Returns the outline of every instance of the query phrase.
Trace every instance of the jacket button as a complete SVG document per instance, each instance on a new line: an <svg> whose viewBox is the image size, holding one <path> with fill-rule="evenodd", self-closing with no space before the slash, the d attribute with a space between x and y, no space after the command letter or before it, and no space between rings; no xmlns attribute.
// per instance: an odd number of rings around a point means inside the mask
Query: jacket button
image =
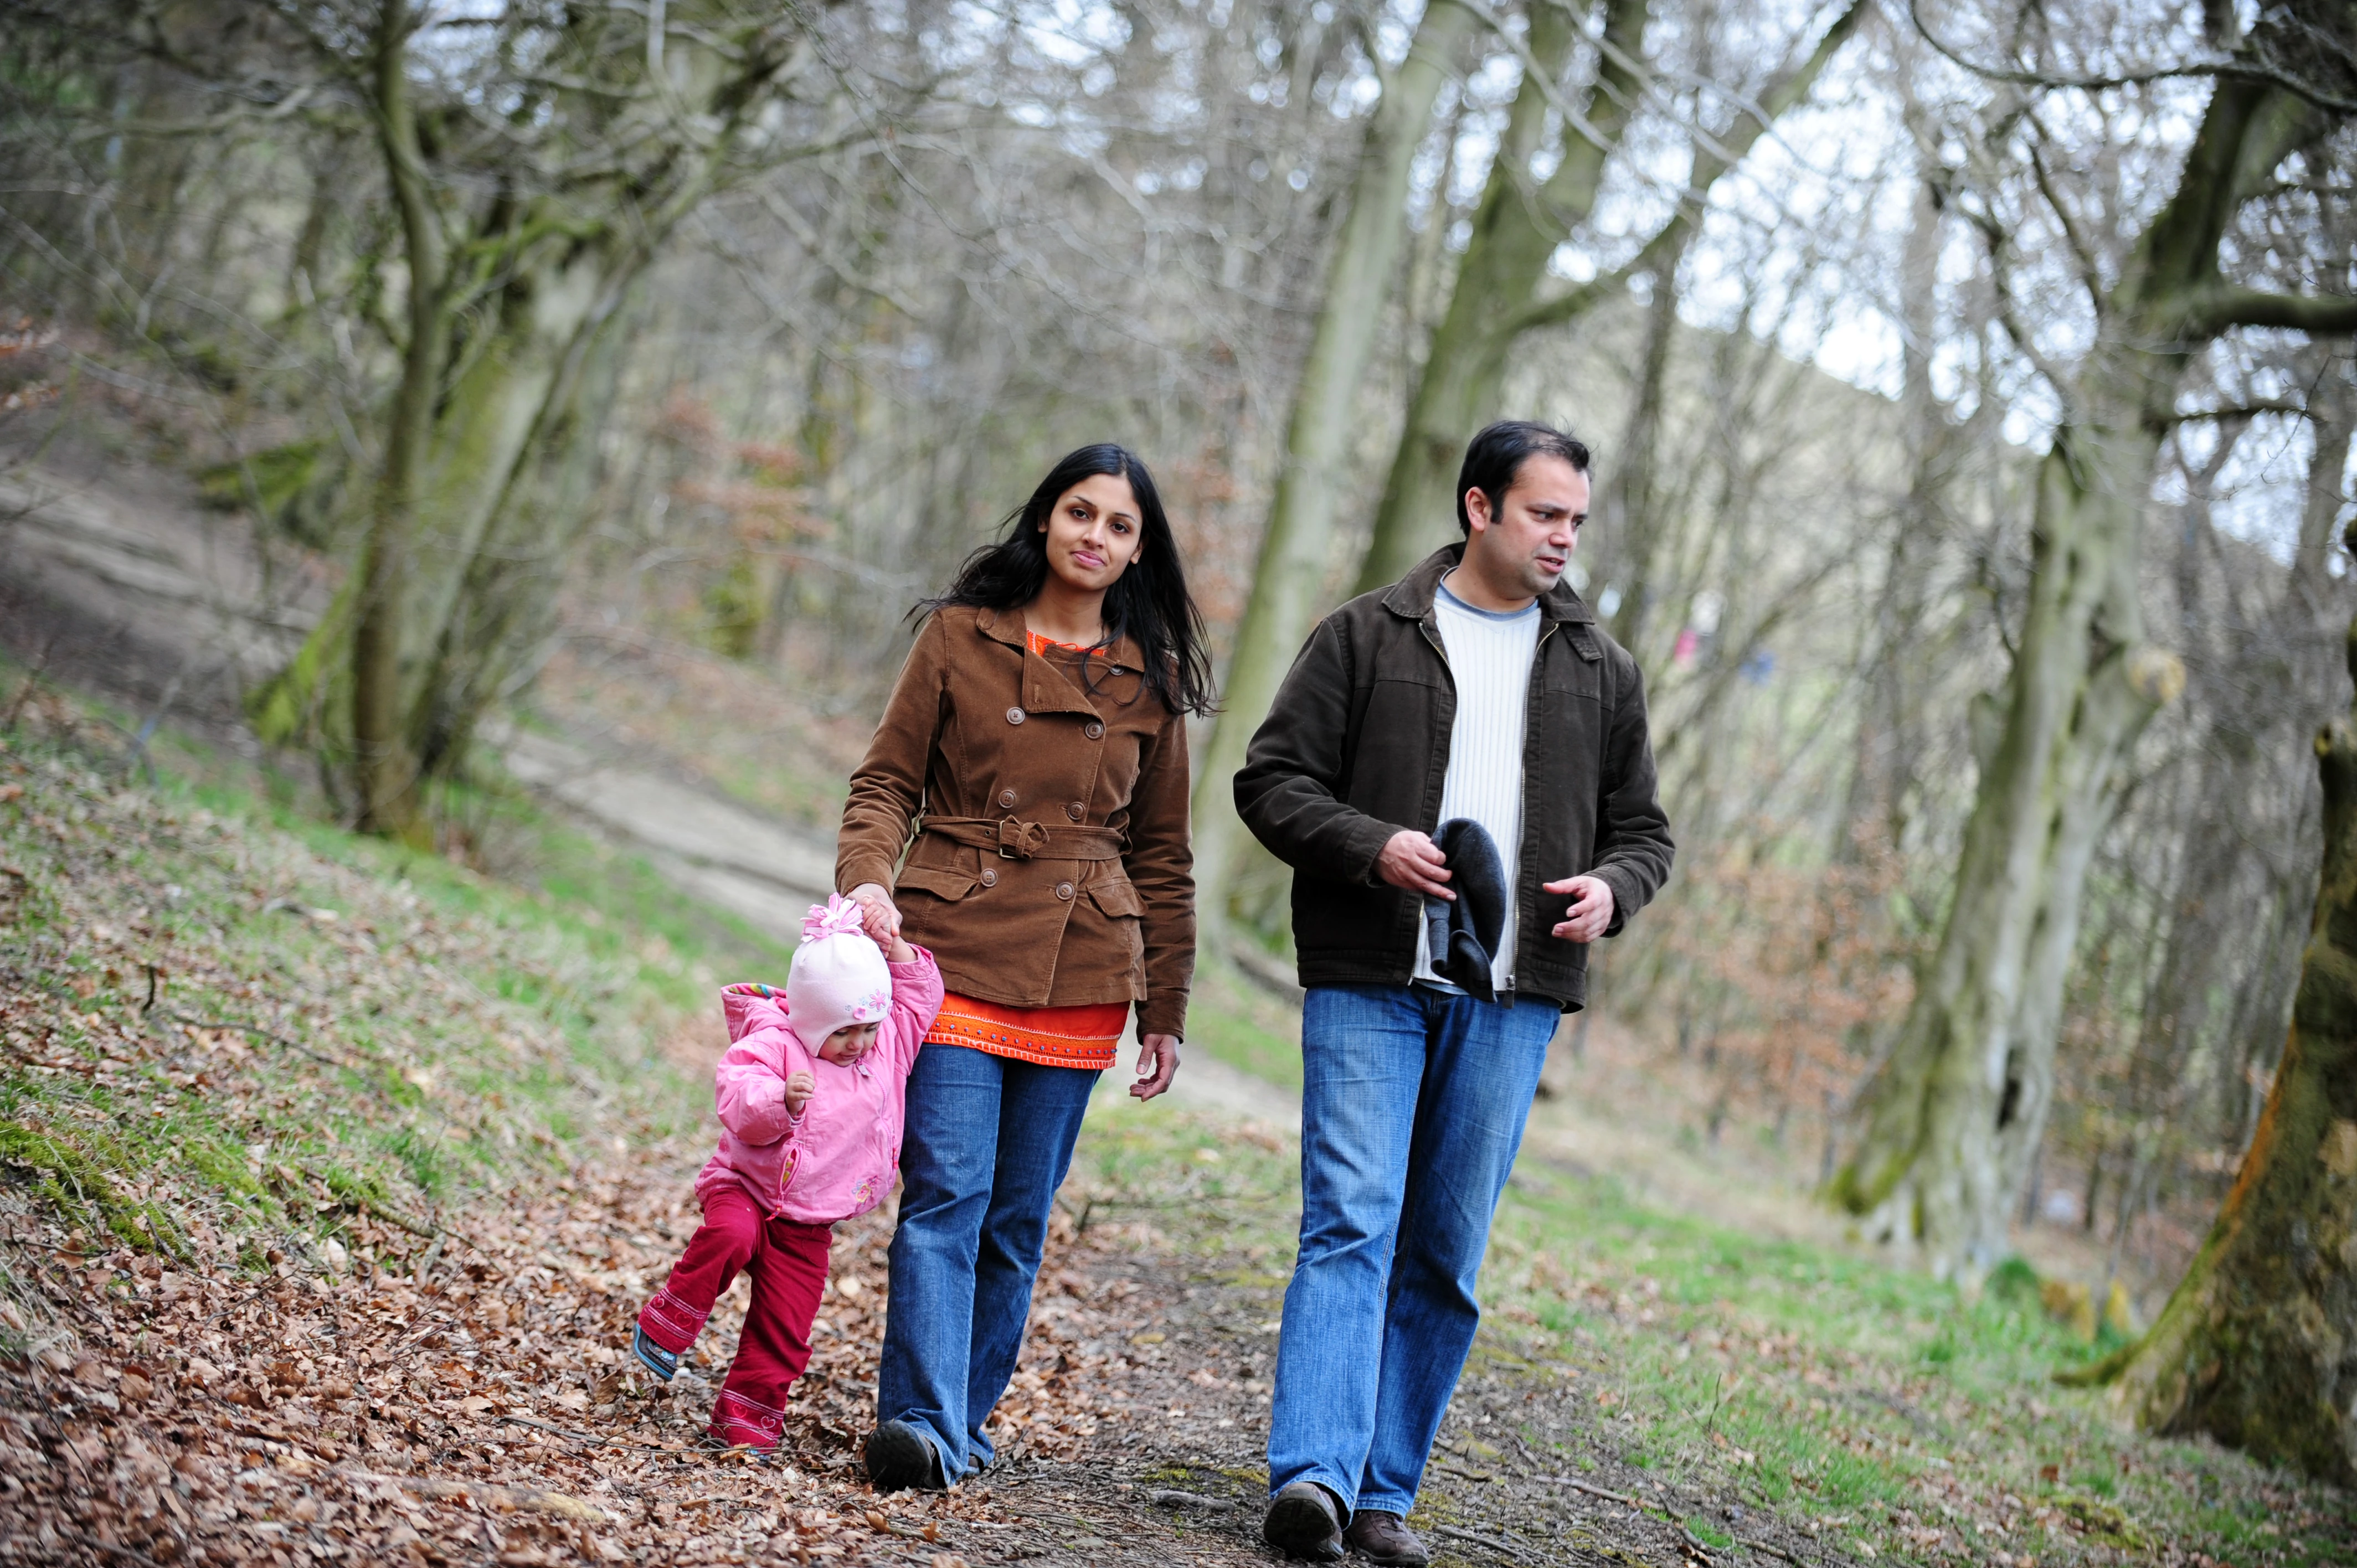
<svg viewBox="0 0 2357 1568"><path fill-rule="evenodd" d="M1101 721L1092 720L1084 727L1084 734L1092 740L1102 738L1104 733L1104 725Z"/></svg>
<svg viewBox="0 0 2357 1568"><path fill-rule="evenodd" d="M985 887L995 886L997 880L997 874L994 868L986 868L981 873L980 881Z"/></svg>
<svg viewBox="0 0 2357 1568"><path fill-rule="evenodd" d="M1016 803L1017 798L1016 792L1011 789L1002 789L998 799L998 804L1003 808L1012 808Z"/></svg>
<svg viewBox="0 0 2357 1568"><path fill-rule="evenodd" d="M1085 813L1085 809L1082 803L1075 801L1068 804L1065 810L1069 818L1075 822L1081 821Z"/></svg>
<svg viewBox="0 0 2357 1568"><path fill-rule="evenodd" d="M1071 882L1059 883L1055 892L1059 899L1069 900L1074 896L1074 886Z"/></svg>
<svg viewBox="0 0 2357 1568"><path fill-rule="evenodd" d="M1006 712L1006 721L1012 725L1018 725L1024 722L1027 715L1024 709L1018 705L1010 707Z"/></svg>

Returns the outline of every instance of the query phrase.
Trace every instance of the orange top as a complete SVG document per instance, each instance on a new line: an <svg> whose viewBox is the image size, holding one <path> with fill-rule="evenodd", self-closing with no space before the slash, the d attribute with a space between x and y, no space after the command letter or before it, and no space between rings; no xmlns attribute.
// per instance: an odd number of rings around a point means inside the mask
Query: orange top
<svg viewBox="0 0 2357 1568"><path fill-rule="evenodd" d="M962 1046L1036 1064L1100 1070L1113 1067L1117 1045L1126 1026L1132 1004L1125 1002L1062 1007L1016 1007L950 993L926 1037L926 1043ZM1080 645L1056 641L1035 632L1027 634L1031 651L1045 658L1051 649L1085 652Z"/></svg>
<svg viewBox="0 0 2357 1568"><path fill-rule="evenodd" d="M1114 1066L1117 1046L1130 1017L1129 1001L1063 1007L1014 1007L951 993L925 1037L925 1043L961 1046L1037 1064L1101 1070Z"/></svg>
<svg viewBox="0 0 2357 1568"><path fill-rule="evenodd" d="M1051 649L1060 649L1073 652L1101 651L1105 645L1101 644L1092 649L1079 644L1051 639L1039 633L1026 631L1030 650L1044 658Z"/></svg>

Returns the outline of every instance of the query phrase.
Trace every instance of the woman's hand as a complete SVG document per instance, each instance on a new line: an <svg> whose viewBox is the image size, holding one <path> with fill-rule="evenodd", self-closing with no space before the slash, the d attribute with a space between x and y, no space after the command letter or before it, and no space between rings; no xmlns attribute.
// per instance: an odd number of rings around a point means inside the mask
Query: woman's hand
<svg viewBox="0 0 2357 1568"><path fill-rule="evenodd" d="M1150 1034L1143 1036L1136 1069L1139 1078L1130 1086L1129 1094L1142 1101L1150 1100L1169 1089L1180 1064L1178 1037L1165 1034Z"/></svg>
<svg viewBox="0 0 2357 1568"><path fill-rule="evenodd" d="M915 952L899 934L899 914L888 900L878 902L861 901L860 905L865 932L884 952L888 961L897 964L906 964L915 961Z"/></svg>
<svg viewBox="0 0 2357 1568"><path fill-rule="evenodd" d="M852 889L847 897L863 907L864 923L870 936L889 952L899 938L901 918L888 890L877 883L866 883Z"/></svg>
<svg viewBox="0 0 2357 1568"><path fill-rule="evenodd" d="M799 1069L788 1076L783 1098L790 1117L799 1118L814 1091L814 1076L809 1069Z"/></svg>

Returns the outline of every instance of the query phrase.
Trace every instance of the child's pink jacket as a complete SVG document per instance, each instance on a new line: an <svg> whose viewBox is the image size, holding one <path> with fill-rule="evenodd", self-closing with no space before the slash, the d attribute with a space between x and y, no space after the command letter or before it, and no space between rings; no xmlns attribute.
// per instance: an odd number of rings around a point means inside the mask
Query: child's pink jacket
<svg viewBox="0 0 2357 1568"><path fill-rule="evenodd" d="M789 1025L785 997L762 985L730 984L722 994L731 1044L716 1070L716 1110L723 1130L716 1152L696 1179L699 1201L724 1183L744 1188L767 1215L823 1225L861 1214L879 1204L895 1179L904 1122L904 1088L926 1034L942 1004L943 982L931 951L916 947L913 961L891 964L893 1003L873 1047L853 1067L826 1061L806 1047ZM799 1121L789 1117L784 1101L787 1077L802 1069L813 1072L816 1087Z"/></svg>

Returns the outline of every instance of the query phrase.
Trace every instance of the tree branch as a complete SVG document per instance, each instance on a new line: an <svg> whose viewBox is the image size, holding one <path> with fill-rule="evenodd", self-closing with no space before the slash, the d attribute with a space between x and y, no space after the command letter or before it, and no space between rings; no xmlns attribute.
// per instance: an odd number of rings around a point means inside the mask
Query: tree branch
<svg viewBox="0 0 2357 1568"><path fill-rule="evenodd" d="M2102 76L2073 77L1975 62L1936 35L1921 15L1921 0L1908 0L1909 17L1919 36L1938 54L1965 71L1991 81L2045 89L2095 92L2168 81L2207 78L2251 81L2271 86L2337 113L2357 115L2357 101L2253 59L2238 59L2158 67Z"/></svg>
<svg viewBox="0 0 2357 1568"><path fill-rule="evenodd" d="M1717 181L1738 165L1777 120L1805 99L1826 66L1856 30L1867 9L1866 0L1855 0L1825 31L1807 59L1770 81L1757 102L1748 104L1734 126L1716 141L1697 130L1688 183L1673 215L1631 260L1619 268L1552 298L1534 303L1514 316L1508 331L1514 335L1576 318L1637 274L1652 272L1679 254L1699 221Z"/></svg>
<svg viewBox="0 0 2357 1568"><path fill-rule="evenodd" d="M2225 424L2244 423L2263 414L2286 414L2305 417L2310 413L2304 404L2287 399L2265 399L2235 405L2181 411L2171 416L2173 422L2181 424L2212 422Z"/></svg>
<svg viewBox="0 0 2357 1568"><path fill-rule="evenodd" d="M2278 328L2302 331L2317 338L2357 334L2357 295L2306 295L2222 285L2207 292L2189 315L2189 325L2212 336L2233 327Z"/></svg>

